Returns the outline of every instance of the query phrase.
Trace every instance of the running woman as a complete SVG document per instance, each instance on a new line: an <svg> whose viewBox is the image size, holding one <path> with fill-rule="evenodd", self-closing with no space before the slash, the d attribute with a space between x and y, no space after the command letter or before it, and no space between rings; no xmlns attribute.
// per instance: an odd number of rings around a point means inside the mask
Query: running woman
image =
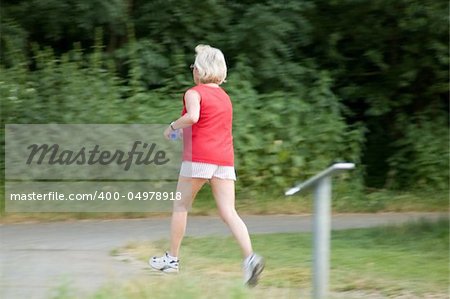
<svg viewBox="0 0 450 299"><path fill-rule="evenodd" d="M264 261L262 257L254 253L247 227L236 211L235 206L235 183L236 177L234 165L234 153L232 131L232 104L228 95L220 86L225 81L227 73L227 67L223 53L219 49L204 45L198 45L195 49L196 53L195 62L191 66L195 86L189 89L184 95L182 116L170 124L164 132L165 137L169 139L172 132L183 128L183 159L177 186L177 192L181 192L181 200L174 202L171 221L170 249L161 257L151 257L149 263L152 268L166 272L179 272L179 254L181 243L185 233L188 212L198 192L205 183L209 181L216 202L220 217L230 229L241 249L243 258L242 266L243 270L244 283L250 286L256 285L260 274L264 268Z"/></svg>

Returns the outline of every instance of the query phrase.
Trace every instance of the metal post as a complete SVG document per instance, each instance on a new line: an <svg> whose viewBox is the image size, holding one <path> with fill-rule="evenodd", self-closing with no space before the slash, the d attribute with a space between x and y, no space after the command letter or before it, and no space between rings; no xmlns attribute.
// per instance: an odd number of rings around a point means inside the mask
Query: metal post
<svg viewBox="0 0 450 299"><path fill-rule="evenodd" d="M329 270L330 248L330 237L331 207L331 176L327 176L319 180L314 190L314 218L313 222L314 230L314 234L313 273L313 299L322 299L327 298L328 294Z"/></svg>
<svg viewBox="0 0 450 299"><path fill-rule="evenodd" d="M336 163L304 182L297 185L284 192L287 197L296 193L314 186L314 210L313 229L314 239L313 243L314 248L313 257L313 287L312 294L314 299L323 299L327 298L328 294L330 250L331 211L331 176L336 173L341 171L353 169L356 165L353 163Z"/></svg>

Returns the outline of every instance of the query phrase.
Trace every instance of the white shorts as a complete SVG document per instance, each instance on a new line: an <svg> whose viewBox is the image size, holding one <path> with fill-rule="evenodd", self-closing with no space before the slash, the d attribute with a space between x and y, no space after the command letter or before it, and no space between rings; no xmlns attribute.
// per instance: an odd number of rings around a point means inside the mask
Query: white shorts
<svg viewBox="0 0 450 299"><path fill-rule="evenodd" d="M213 164L197 162L183 161L181 167L180 172L180 176L195 178L211 179L212 177L216 177L221 179L225 179L236 180L235 168L232 166L222 166Z"/></svg>

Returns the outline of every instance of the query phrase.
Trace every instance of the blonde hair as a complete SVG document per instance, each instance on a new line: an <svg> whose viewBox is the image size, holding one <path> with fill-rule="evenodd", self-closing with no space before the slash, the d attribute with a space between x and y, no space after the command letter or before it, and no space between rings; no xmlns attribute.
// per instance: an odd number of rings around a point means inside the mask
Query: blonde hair
<svg viewBox="0 0 450 299"><path fill-rule="evenodd" d="M204 84L208 83L212 83L221 84L225 81L227 74L227 68L224 56L222 52L218 49L207 45L201 45L201 44L195 47L196 55L194 65L198 72L198 78L200 82Z"/></svg>

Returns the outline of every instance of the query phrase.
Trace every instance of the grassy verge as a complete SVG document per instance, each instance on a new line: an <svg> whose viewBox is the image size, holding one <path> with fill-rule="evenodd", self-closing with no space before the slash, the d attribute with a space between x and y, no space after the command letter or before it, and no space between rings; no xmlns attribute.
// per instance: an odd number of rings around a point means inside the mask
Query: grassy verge
<svg viewBox="0 0 450 299"><path fill-rule="evenodd" d="M333 211L346 213L355 212L407 212L414 211L418 212L447 211L449 207L448 192L421 191L407 192L397 192L386 190L367 190L363 196L358 197L336 189L333 195ZM290 197L286 197L281 194L277 196L265 194L253 195L242 193L237 193L236 205L240 214L294 214L311 213L313 201L311 193L303 195L298 195ZM56 221L82 219L110 219L133 218L143 218L160 215L167 216L171 213L130 213L124 212L120 213L5 213L0 218L0 222L49 221ZM217 215L216 206L209 186L205 186L198 194L191 213L193 215Z"/></svg>
<svg viewBox="0 0 450 299"><path fill-rule="evenodd" d="M332 298L448 298L449 268L449 222L447 218L436 222L421 221L402 225L365 229L358 229L332 232L331 274L330 285ZM228 237L186 238L183 244L182 272L175 276L160 275L150 270L148 276L121 286L112 285L98 291L92 298L128 298L132 299L155 298L296 298L309 298L311 287L311 233L299 234L274 234L253 236L254 247L267 259L266 269L258 287L250 290L241 286L240 260L239 251L233 239ZM115 255L126 254L133 256L144 263L150 254L162 252L167 246L167 240L150 243L134 243L110 253ZM67 298L63 296L57 299Z"/></svg>

